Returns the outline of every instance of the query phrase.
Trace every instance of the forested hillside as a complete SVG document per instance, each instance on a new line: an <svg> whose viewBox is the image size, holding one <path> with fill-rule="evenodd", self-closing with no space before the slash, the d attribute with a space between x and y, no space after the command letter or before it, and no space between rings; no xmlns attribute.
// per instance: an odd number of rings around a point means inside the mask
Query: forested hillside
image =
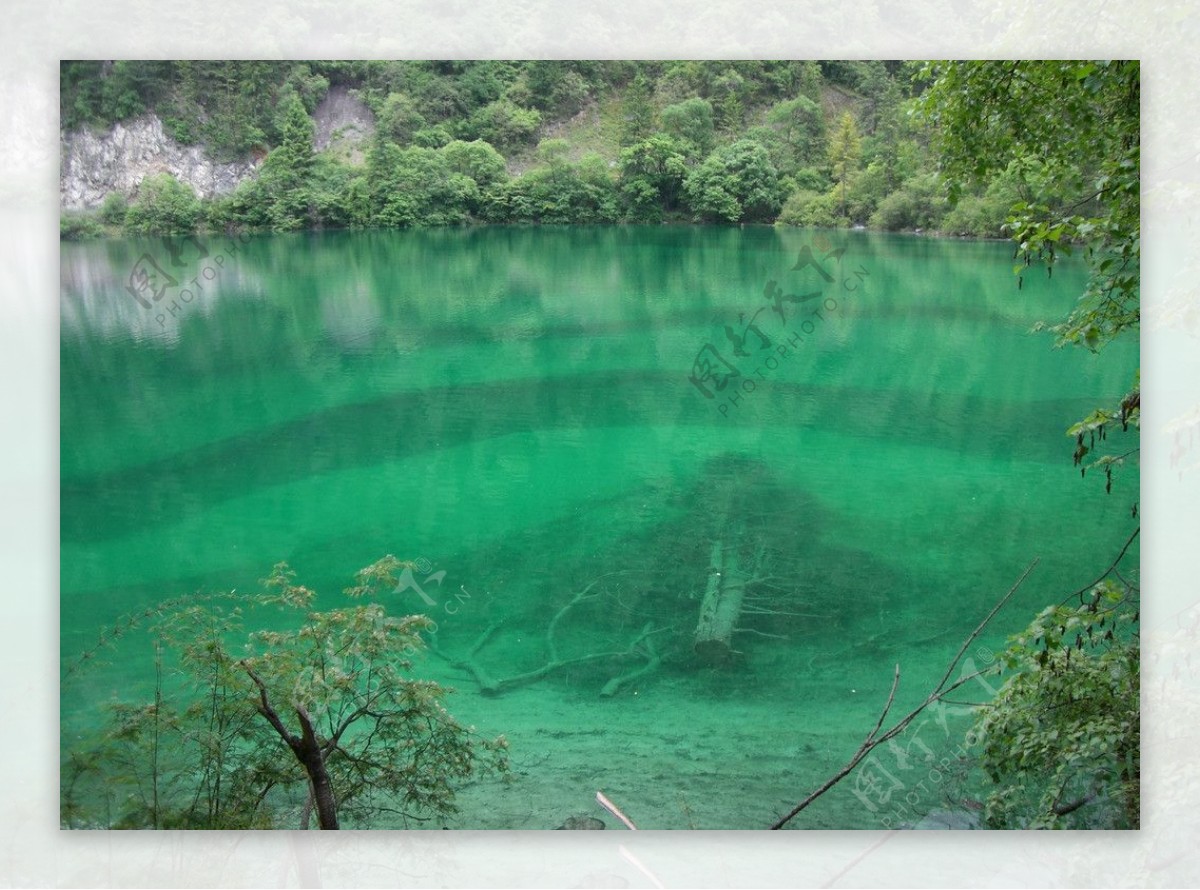
<svg viewBox="0 0 1200 890"><path fill-rule="evenodd" d="M242 61L222 62L119 61L61 63L61 120L64 131L97 130L153 112L168 133L184 145L201 144L216 161L261 159L260 173L231 192L205 201L164 172L147 178L133 194L111 193L97 213L63 213L64 237L94 234L452 225L472 222L599 223L666 221L868 227L996 237L1014 200L1048 200L1017 166L993 172L951 204L939 176L931 123L913 109L930 78L921 62L849 61ZM313 150L313 111L334 86L365 102L375 117L375 130L359 156ZM1082 195L1053 196L1068 203Z"/></svg>

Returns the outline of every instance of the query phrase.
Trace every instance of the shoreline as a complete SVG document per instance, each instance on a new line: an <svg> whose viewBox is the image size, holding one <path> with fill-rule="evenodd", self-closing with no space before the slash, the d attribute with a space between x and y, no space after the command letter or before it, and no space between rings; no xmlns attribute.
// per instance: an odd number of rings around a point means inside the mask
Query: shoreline
<svg viewBox="0 0 1200 890"><path fill-rule="evenodd" d="M885 229L859 225L843 227L799 226L777 223L726 223L677 220L679 221L645 222L550 223L524 221L504 222L473 221L451 225L434 225L350 228L318 227L286 231L263 229L243 229L236 231L220 231L201 228L187 232L158 231L131 233L110 230L71 238L60 230L60 242L77 242L147 238L203 236L276 235L340 233L367 233L487 228L612 228L689 228L722 229L767 228L779 230L834 232L854 232L894 235L962 242L1001 243L1012 242L1011 238L957 234L938 230L908 229ZM65 218L98 221L99 210L75 211L60 208L60 222Z"/></svg>

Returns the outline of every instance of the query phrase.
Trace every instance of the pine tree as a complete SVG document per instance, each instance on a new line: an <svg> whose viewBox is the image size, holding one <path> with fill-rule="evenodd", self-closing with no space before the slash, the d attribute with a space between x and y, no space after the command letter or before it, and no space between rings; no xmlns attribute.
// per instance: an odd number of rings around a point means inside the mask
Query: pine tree
<svg viewBox="0 0 1200 890"><path fill-rule="evenodd" d="M847 216L847 190L849 181L858 169L861 156L861 140L855 120L849 112L844 112L835 131L830 140L828 156L834 181L840 185L841 201L841 217Z"/></svg>
<svg viewBox="0 0 1200 890"><path fill-rule="evenodd" d="M642 141L656 130L655 113L651 103L652 91L651 84L644 74L639 73L628 87L623 102L623 122L620 143L622 147L627 147Z"/></svg>
<svg viewBox="0 0 1200 890"><path fill-rule="evenodd" d="M268 157L262 173L262 181L270 197L269 215L273 229L290 230L304 227L309 222L311 201L310 182L315 158L313 147L314 125L300 99L293 91L280 102L279 112L281 143Z"/></svg>

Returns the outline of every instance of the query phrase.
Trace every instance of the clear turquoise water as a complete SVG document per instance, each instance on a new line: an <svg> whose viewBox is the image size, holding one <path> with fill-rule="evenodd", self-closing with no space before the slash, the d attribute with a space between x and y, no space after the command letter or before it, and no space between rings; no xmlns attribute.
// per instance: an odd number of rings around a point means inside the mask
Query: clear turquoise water
<svg viewBox="0 0 1200 890"><path fill-rule="evenodd" d="M538 665L546 623L573 593L607 572L603 597L563 621L561 646L573 654L613 647L653 620L666 658L663 668L611 700L596 695L614 666L589 663L496 698L479 697L469 678L432 659L421 670L458 688L451 710L512 742L517 782L469 789L457 827L553 827L573 812L589 812L596 787L618 791L647 827L760 827L847 759L873 721L898 661L905 672L900 703L918 701L965 635L1036 555L1042 563L984 643L994 648L1038 609L1095 577L1132 531L1133 470L1110 496L1071 466L1067 425L1126 389L1139 358L1134 344L1110 347L1100 358L1027 332L1035 322L1064 316L1083 284L1082 266L1066 264L1015 287L1009 246L867 233L739 228L507 228L207 239L207 258L183 244L178 268L159 240L63 244L61 352L61 640L65 672L108 624L159 601L196 590L247 589L283 559L333 604L355 570L388 553L424 561L444 579L396 595L391 607L434 615L444 649L464 648L490 623L505 622L485 655L500 676ZM730 535L765 558L771 580L759 607L782 614L749 616L734 665L699 665L689 652L712 539ZM64 741L97 722L102 701L146 688L149 642L134 635L106 654L106 666L69 675L61 687ZM879 818L846 790L811 809L806 827L873 827ZM132 267L146 253L179 283L147 310L126 290ZM706 343L741 372L709 400L689 378ZM763 292L772 280L785 295L818 294L777 314ZM750 332L739 357L724 331L754 320L770 346ZM833 281L794 265L813 244Z"/></svg>

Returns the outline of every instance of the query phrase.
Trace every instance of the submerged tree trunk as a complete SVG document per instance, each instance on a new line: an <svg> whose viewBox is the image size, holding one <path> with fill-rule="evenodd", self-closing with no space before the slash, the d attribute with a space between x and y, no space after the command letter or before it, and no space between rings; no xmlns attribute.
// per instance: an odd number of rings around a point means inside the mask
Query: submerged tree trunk
<svg viewBox="0 0 1200 890"><path fill-rule="evenodd" d="M741 615L745 590L745 580L738 572L737 552L727 550L719 539L713 544L710 556L710 570L694 639L694 652L709 664L726 664L738 653L732 648L732 638Z"/></svg>

